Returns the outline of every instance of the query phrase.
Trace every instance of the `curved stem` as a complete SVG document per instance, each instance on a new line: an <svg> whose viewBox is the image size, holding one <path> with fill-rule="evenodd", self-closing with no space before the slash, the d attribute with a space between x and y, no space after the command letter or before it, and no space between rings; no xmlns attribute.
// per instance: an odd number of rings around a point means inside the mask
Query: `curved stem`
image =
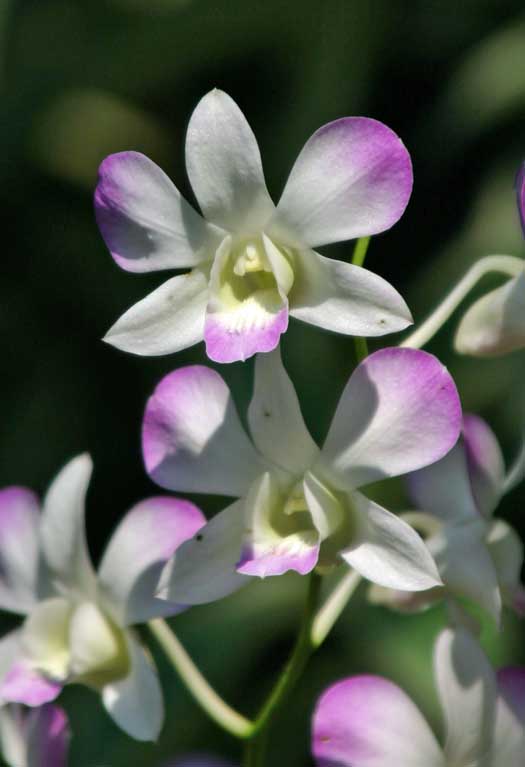
<svg viewBox="0 0 525 767"><path fill-rule="evenodd" d="M361 575L353 570L349 570L341 579L314 618L311 631L311 642L314 648L318 648L324 641L330 632L351 597L354 593L361 580Z"/></svg>
<svg viewBox="0 0 525 767"><path fill-rule="evenodd" d="M352 264L361 267L363 266L370 240L370 236L364 237L358 239L355 245L352 258ZM368 348L366 338L354 336L354 345L357 362L358 363L365 359L368 355Z"/></svg>
<svg viewBox="0 0 525 767"><path fill-rule="evenodd" d="M232 708L220 697L203 676L174 633L163 619L155 619L150 621L148 625L152 633L188 689L204 711L221 727L235 737L243 739L250 737L253 732L254 724Z"/></svg>
<svg viewBox="0 0 525 767"><path fill-rule="evenodd" d="M523 269L525 265L522 259L512 256L496 255L486 257L475 263L431 315L423 322L421 326L399 344L400 347L421 348L433 337L449 318L468 293L483 276L491 272L500 272L515 278Z"/></svg>
<svg viewBox="0 0 525 767"><path fill-rule="evenodd" d="M315 647L311 639L312 626L319 598L321 582L321 576L312 571L309 580L308 592L299 633L288 661L274 687L259 712L253 725L252 735L245 748L244 761L244 767L260 767L263 763L266 747L268 728L269 724L300 677Z"/></svg>

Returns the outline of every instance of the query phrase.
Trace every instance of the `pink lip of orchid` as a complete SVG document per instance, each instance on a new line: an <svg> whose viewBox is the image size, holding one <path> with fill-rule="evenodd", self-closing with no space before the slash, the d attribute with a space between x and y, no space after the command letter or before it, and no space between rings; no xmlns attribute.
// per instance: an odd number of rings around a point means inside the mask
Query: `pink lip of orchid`
<svg viewBox="0 0 525 767"><path fill-rule="evenodd" d="M178 608L156 598L154 594L161 569L179 545L194 534L206 522L199 509L187 501L161 496L146 499L132 508L115 530L96 574L89 556L85 538L84 501L92 471L90 456L82 455L69 462L55 478L45 498L41 515L37 497L26 488L12 487L0 491L0 604L2 608L26 616L23 625L0 641L0 695L3 700L37 706L56 698L64 685L70 682L85 683L100 692L104 706L117 725L137 740L155 740L162 724L163 710L161 690L155 669L131 627L136 623L176 612Z"/></svg>
<svg viewBox="0 0 525 767"><path fill-rule="evenodd" d="M312 748L317 767L391 767L396 764L405 767L456 767L463 764L472 767L521 767L525 750L525 668L505 669L496 676L481 648L467 631L461 628L456 630L446 629L438 637L435 648L434 665L436 685L445 721L446 733L444 746L440 746L433 733L420 711L403 690L389 680L375 676L354 676L332 685L320 698L313 719Z"/></svg>
<svg viewBox="0 0 525 767"><path fill-rule="evenodd" d="M0 750L4 760L9 767L67 767L70 736L69 724L65 712L56 705L47 704L35 709L26 709L16 704L0 707Z"/></svg>
<svg viewBox="0 0 525 767"><path fill-rule="evenodd" d="M363 268L320 256L312 247L376 234L392 227L405 211L413 182L410 156L400 140L385 124L363 117L342 118L320 128L305 145L293 167L277 207L267 192L257 141L239 107L226 93L214 89L201 100L190 119L186 142L186 167L204 219L185 201L165 173L148 158L134 151L111 155L101 164L95 196L96 219L104 240L117 264L132 273L191 267L190 273L173 277L125 313L107 333L105 340L118 348L140 355L166 355L205 340L208 357L219 362L230 362L275 349L288 324L288 315L336 332L362 336L379 336L406 328L413 321L404 300L386 281Z"/></svg>
<svg viewBox="0 0 525 767"><path fill-rule="evenodd" d="M454 342L456 350L460 353L481 357L490 357L503 355L525 347L525 263L521 269L517 258L519 273L501 286L481 297L467 310L458 327ZM525 236L525 163L522 163L516 178L517 205L522 228Z"/></svg>
<svg viewBox="0 0 525 767"><path fill-rule="evenodd" d="M147 404L143 426L143 453L147 472L162 487L185 492L215 493L240 499L213 518L194 538L181 546L161 577L161 596L180 604L195 604L215 600L243 586L251 576L278 575L292 569L304 575L318 565L331 565L343 561L371 580L391 587L410 590L424 590L441 583L436 567L420 537L404 522L369 499L357 489L380 478L397 476L437 460L455 445L461 424L461 409L455 385L445 368L430 354L410 349L384 349L368 357L353 373L343 393L322 450L317 447L304 424L295 390L284 368L278 351L256 357L254 395L247 414L252 441L242 428L228 388L218 373L201 365L182 368L163 378Z"/></svg>
<svg viewBox="0 0 525 767"><path fill-rule="evenodd" d="M511 526L503 520L493 518L493 514L508 485L503 458L497 439L486 422L476 415L465 414L462 433L459 443L441 460L410 475L408 479L411 495L418 509L426 513L414 515L415 526L429 532L426 543L436 562L445 587L426 594L411 595L390 592L373 587L371 595L373 601L405 610L419 609L444 596L463 598L479 603L499 624L502 602L521 615L525 615L525 590L519 578L524 557L523 544Z"/></svg>

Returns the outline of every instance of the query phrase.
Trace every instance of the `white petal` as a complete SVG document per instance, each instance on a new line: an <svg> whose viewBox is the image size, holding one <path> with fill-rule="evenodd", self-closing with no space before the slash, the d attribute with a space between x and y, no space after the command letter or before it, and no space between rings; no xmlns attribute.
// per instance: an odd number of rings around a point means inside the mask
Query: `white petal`
<svg viewBox="0 0 525 767"><path fill-rule="evenodd" d="M244 493L261 470L261 461L241 425L230 391L222 378L215 370L202 366L194 365L178 369L161 380L147 403L142 430L143 455L146 468L153 480L166 489L188 492L212 493L237 497Z"/></svg>
<svg viewBox="0 0 525 767"><path fill-rule="evenodd" d="M216 89L207 94L199 103L193 113L189 123L186 142L186 166L191 185L206 219L228 230L243 234L250 234L253 230L261 229L275 208L266 189L259 150L255 137L243 114L235 102L225 93Z"/></svg>
<svg viewBox="0 0 525 767"><path fill-rule="evenodd" d="M352 546L342 551L341 556L346 562L365 577L375 583L390 588L411 591L422 591L442 584L441 579L433 559L419 535L405 522L367 498L360 493L354 492L352 498L359 521Z"/></svg>
<svg viewBox="0 0 525 767"><path fill-rule="evenodd" d="M426 542L435 560L444 584L449 591L456 596L463 597L476 602L490 614L499 624L501 608L501 596L496 571L485 541L486 527L480 518L444 525L440 533Z"/></svg>
<svg viewBox="0 0 525 767"><path fill-rule="evenodd" d="M9 767L29 767L27 760L27 732L26 719L22 706L15 704L0 707L0 751L3 758Z"/></svg>
<svg viewBox="0 0 525 767"><path fill-rule="evenodd" d="M166 174L153 162L139 152L123 152L108 156L100 166L97 187L95 193L95 211L97 222L103 237L115 261L123 268L132 272L146 272L164 269L190 267L208 258L221 234L201 218L183 198Z"/></svg>
<svg viewBox="0 0 525 767"><path fill-rule="evenodd" d="M495 435L487 423L481 418L474 414L464 414L463 437L473 495L480 513L487 517L491 515L499 503L504 492L505 474L505 467L502 452Z"/></svg>
<svg viewBox="0 0 525 767"><path fill-rule="evenodd" d="M203 339L205 315L208 298L208 279L205 273L198 268L189 273L173 277L124 313L110 329L104 338L106 342L124 351L143 356L155 356L173 353L194 345Z"/></svg>
<svg viewBox="0 0 525 767"><path fill-rule="evenodd" d="M92 461L86 453L70 461L59 473L51 485L45 497L41 525L42 544L45 558L56 586L62 590L92 595L96 589L94 572L87 548L85 525L85 498L92 472Z"/></svg>
<svg viewBox="0 0 525 767"><path fill-rule="evenodd" d="M131 737L140 741L154 741L158 738L164 719L164 707L161 689L157 673L141 645L127 632L126 636L130 663L130 669L128 675L105 686L102 692L102 700L107 711L116 724Z"/></svg>
<svg viewBox="0 0 525 767"><path fill-rule="evenodd" d="M110 622L94 602L85 602L76 606L71 616L69 627L70 659L69 670L74 680L80 678L86 683L95 681L104 675L117 676L121 670L127 667L126 649L122 632Z"/></svg>
<svg viewBox="0 0 525 767"><path fill-rule="evenodd" d="M320 451L312 439L304 422L296 392L281 360L280 349L267 354L257 355L255 363L254 390L253 397L248 410L248 421L255 446L269 461L293 473L302 473L312 464Z"/></svg>
<svg viewBox="0 0 525 767"><path fill-rule="evenodd" d="M476 301L469 309L461 320L454 341L456 350L461 353L481 357L490 357L502 355L525 347L525 271L519 275Z"/></svg>
<svg viewBox="0 0 525 767"><path fill-rule="evenodd" d="M445 750L448 759L447 764L470 765L480 764L483 755L487 753L492 737L494 722L496 699L496 684L495 675L485 655L476 640L464 629L459 628L454 630L446 629L439 635L435 648L434 665L438 691L445 718L447 736Z"/></svg>
<svg viewBox="0 0 525 767"><path fill-rule="evenodd" d="M339 333L369 337L380 336L405 329L413 322L411 313L402 297L387 281L364 268L322 256L311 250L295 251L294 282L289 294L290 314L297 319Z"/></svg>
<svg viewBox="0 0 525 767"><path fill-rule="evenodd" d="M371 354L354 371L341 397L321 454L322 469L330 475L334 483L356 487L384 478L396 476L431 464L446 454L456 442L461 428L461 407L456 387L449 373L436 357L415 349L387 348Z"/></svg>
<svg viewBox="0 0 525 767"><path fill-rule="evenodd" d="M504 521L499 519L492 522L490 526L486 541L489 552L493 562L504 602L522 616L525 614L525 589L521 582L521 574L524 558L524 547L520 538L514 529Z"/></svg>
<svg viewBox="0 0 525 767"><path fill-rule="evenodd" d="M177 604L200 604L218 600L239 589L250 581L250 577L237 572L236 567L240 556L245 523L243 501L237 501L212 518L197 534L193 539L182 544L168 564L161 579L161 590L159 595Z"/></svg>
<svg viewBox="0 0 525 767"><path fill-rule="evenodd" d="M3 635L0 639L0 684L1 684L6 674L13 665L20 654L21 650L20 640L21 634L21 629L18 628ZM0 696L0 711L2 705L4 702Z"/></svg>
<svg viewBox="0 0 525 767"><path fill-rule="evenodd" d="M498 690L499 694L497 704L493 749L493 767L522 767L525 750L525 667L508 667L500 670L497 675Z"/></svg>
<svg viewBox="0 0 525 767"><path fill-rule="evenodd" d="M473 497L463 440L459 441L445 457L429 466L408 475L407 479L412 500L418 509L432 514L443 521L478 520L479 514Z"/></svg>
<svg viewBox="0 0 525 767"><path fill-rule="evenodd" d="M206 521L201 511L191 502L167 496L160 496L147 499L135 505L125 516L113 534L103 557L99 570L99 582L103 595L108 601L115 619L120 625L145 622L151 618L174 613L172 608L165 600L160 600L155 596L160 575L165 564L181 543L195 534Z"/></svg>
<svg viewBox="0 0 525 767"><path fill-rule="evenodd" d="M412 172L410 156L399 138L385 125L373 119L361 117L348 117L336 120L320 128L306 143L293 167L278 205L274 222L269 226L270 235L275 231L305 244L318 245L372 235L390 228L403 214L412 190Z"/></svg>
<svg viewBox="0 0 525 767"><path fill-rule="evenodd" d="M39 534L40 514L39 501L35 494L23 487L8 487L0 490L0 605L2 609L17 613L26 613L31 609L37 599L39 572Z"/></svg>
<svg viewBox="0 0 525 767"><path fill-rule="evenodd" d="M68 674L70 656L69 639L69 624L73 608L70 601L62 598L54 598L41 602L30 614L23 625L20 637L21 650L25 658L34 669L49 677L53 680L61 681L65 680Z"/></svg>

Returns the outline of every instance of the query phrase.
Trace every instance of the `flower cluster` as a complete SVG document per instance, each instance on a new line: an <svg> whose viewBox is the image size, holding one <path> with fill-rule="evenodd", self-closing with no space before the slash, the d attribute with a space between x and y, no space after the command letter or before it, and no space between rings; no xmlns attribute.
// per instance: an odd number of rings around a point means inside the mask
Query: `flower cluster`
<svg viewBox="0 0 525 767"><path fill-rule="evenodd" d="M523 478L525 449L509 471L493 431L478 415L463 413L453 377L435 356L421 350L485 271L501 270L511 279L473 304L460 322L455 342L458 352L489 357L525 346L525 272L522 260L504 255L479 262L428 319L399 345L368 353L363 339L403 330L413 322L409 309L394 287L362 266L327 258L313 249L326 244L370 237L391 228L405 211L412 189L411 157L398 137L382 123L363 117L345 117L321 127L302 148L276 206L267 191L257 142L238 105L217 89L203 97L189 121L185 164L202 216L192 208L160 168L137 151L111 155L101 165L95 195L96 222L116 263L130 272L189 269L172 277L128 311L110 329L105 340L119 349L141 355L171 354L203 341L208 358L224 364L255 356L253 394L243 426L227 384L215 369L200 364L177 368L160 381L147 402L142 425L142 451L146 472L163 490L224 496L231 500L209 521L192 502L166 494L139 501L120 521L95 572L85 539L85 498L93 469L89 455L76 456L56 475L41 505L33 492L20 486L0 490L0 608L24 617L20 625L0 640L0 739L4 758L11 767L66 767L70 733L64 712L52 703L68 683L84 684L99 693L104 708L121 729L136 740L156 740L164 723L163 698L158 675L139 624L147 624L202 707L231 734L248 741L246 764L262 764L259 738L312 651L330 630L360 578L368 579L370 600L404 611L419 610L445 598L451 622L436 639L434 659L436 685L447 734L441 746L417 707L396 684L374 675L354 676L332 685L320 698L312 722L312 752L318 767L521 767L525 750L525 669L509 668L496 675L480 645L468 606L475 602L500 625L503 605L525 615L525 588L521 582L524 547L510 524L493 514L503 496ZM304 621L288 666L257 720L249 721L218 698L163 620L193 606L218 600L258 579L290 572L308 577L310 585ZM311 437L279 347L290 317L356 338L357 364L349 376L322 445ZM371 484L404 475L413 507L403 515L390 512L374 499ZM229 767L203 752L171 762L172 767ZM339 571L341 581L322 608L317 605L321 577ZM525 164L517 178L518 208L525 228Z"/></svg>

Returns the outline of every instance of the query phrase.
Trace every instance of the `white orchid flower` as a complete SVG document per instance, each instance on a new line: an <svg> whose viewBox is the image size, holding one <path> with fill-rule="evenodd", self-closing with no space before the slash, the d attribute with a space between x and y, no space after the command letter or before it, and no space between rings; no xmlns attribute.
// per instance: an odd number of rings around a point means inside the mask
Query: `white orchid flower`
<svg viewBox="0 0 525 767"><path fill-rule="evenodd" d="M296 394L277 351L256 357L254 395L248 411L251 441L241 426L228 387L216 371L202 366L191 366L176 370L161 381L147 404L143 426L143 452L147 473L162 487L188 492L215 493L240 499L213 518L196 536L180 547L162 577L163 596L178 603L193 604L215 600L244 585L253 576L278 575L292 569L304 575L316 567L345 562L371 581L399 589L424 590L441 583L435 564L423 542L410 526L366 497L359 489L378 479L400 475L439 459L454 445L459 435L461 412L457 391L450 375L434 356L413 349L384 349L369 356L354 371L342 395L322 450L314 443L303 420Z"/></svg>
<svg viewBox="0 0 525 767"><path fill-rule="evenodd" d="M175 611L153 595L161 569L180 543L196 533L205 521L199 509L189 502L161 496L147 499L133 507L118 526L95 573L87 549L84 520L84 501L92 470L90 457L82 454L67 464L54 480L45 498L41 515L36 495L24 488L12 487L0 491L0 607L26 616L23 625L0 641L0 695L3 700L37 706L56 698L65 684L73 682L83 683L100 692L104 706L117 725L137 740L154 740L159 733L163 718L163 702L157 674L148 655L130 626Z"/></svg>
<svg viewBox="0 0 525 767"><path fill-rule="evenodd" d="M495 674L480 646L466 630L461 628L456 630L446 629L438 636L434 656L434 676L445 725L445 736L441 746L421 712L403 690L385 678L369 675L349 677L331 686L320 698L313 719L312 748L317 767L482 767L523 767L525 751L525 668L509 668Z"/></svg>
<svg viewBox="0 0 525 767"><path fill-rule="evenodd" d="M525 261L516 275L501 286L491 291L476 301L464 315L458 327L454 341L456 350L461 353L481 357L499 356L525 347ZM525 163L523 163L518 173L516 182L518 210L523 230L525 235Z"/></svg>
<svg viewBox="0 0 525 767"><path fill-rule="evenodd" d="M494 519L493 514L507 487L503 457L495 435L483 419L473 414L465 414L462 433L457 445L440 461L416 472L408 477L411 496L416 505L424 514L406 515L416 528L427 534L426 543L437 564L444 586L427 594L398 593L373 587L371 591L372 601L408 611L425 607L444 596L469 599L476 602L499 622L502 602L521 615L525 615L525 591L520 579L524 555L523 544L514 529L502 519Z"/></svg>
<svg viewBox="0 0 525 767"><path fill-rule="evenodd" d="M413 320L401 296L385 280L362 268L322 256L311 249L316 246L376 234L390 228L403 214L412 190L412 172L409 154L398 137L385 124L363 117L343 118L323 126L308 140L293 167L277 207L266 189L258 144L241 110L226 93L214 89L201 100L190 119L186 141L186 167L204 219L185 201L165 173L148 158L134 151L111 155L101 164L95 196L96 218L104 240L118 265L131 272L191 268L191 272L173 277L125 313L109 331L105 340L118 348L141 355L166 355L205 340L207 356L218 362L231 362L274 349L288 324L288 315L336 332L361 336L379 336L406 328Z"/></svg>
<svg viewBox="0 0 525 767"><path fill-rule="evenodd" d="M26 709L16 704L0 707L0 750L6 764L10 767L67 767L70 736L70 731L66 713L60 708L52 704L46 704L38 708Z"/></svg>

